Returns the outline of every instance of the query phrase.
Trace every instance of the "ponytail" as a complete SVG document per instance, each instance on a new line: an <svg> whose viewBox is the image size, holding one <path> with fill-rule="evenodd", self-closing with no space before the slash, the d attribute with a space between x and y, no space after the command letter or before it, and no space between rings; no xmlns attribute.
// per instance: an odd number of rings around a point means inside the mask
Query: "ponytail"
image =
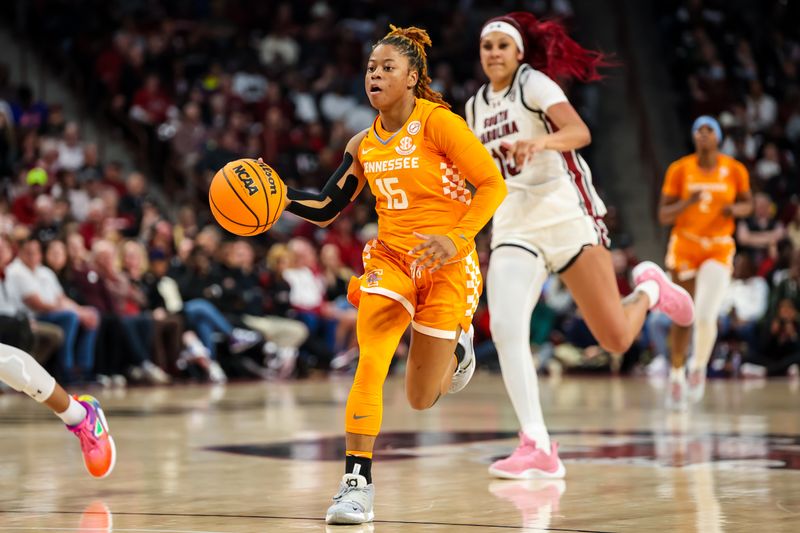
<svg viewBox="0 0 800 533"><path fill-rule="evenodd" d="M427 58L425 47L430 47L432 42L427 32L423 29L415 27L400 28L390 24L390 32L375 44L376 47L382 44L391 45L397 48L409 61L410 67L418 72L418 80L414 90L416 97L425 99L444 106L450 110L450 105L444 100L442 94L430 88L431 79L427 69Z"/></svg>
<svg viewBox="0 0 800 533"><path fill-rule="evenodd" d="M524 61L554 79L576 79L583 82L597 81L603 77L597 70L603 67L613 66L602 52L585 49L568 35L563 25L556 21L539 21L533 14L526 12L513 12L486 22L501 21L509 23L519 31L524 41Z"/></svg>

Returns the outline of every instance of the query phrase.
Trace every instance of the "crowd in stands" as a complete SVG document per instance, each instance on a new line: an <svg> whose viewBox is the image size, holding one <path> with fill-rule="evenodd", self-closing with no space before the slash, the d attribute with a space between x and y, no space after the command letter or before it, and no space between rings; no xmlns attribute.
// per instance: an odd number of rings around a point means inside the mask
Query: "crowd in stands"
<svg viewBox="0 0 800 533"><path fill-rule="evenodd" d="M24 38L46 63L57 64L109 131L122 131L135 152L138 171L103 158L98 145L84 140L78 124L69 120L57 103L39 101L30 86L10 84L7 70L0 66L0 265L15 288L2 294L0 316L29 323L35 355L65 380L97 380L110 386L128 381L159 383L186 376L223 382L227 377L285 378L334 369L352 370L357 354L354 337L355 311L345 300L347 279L361 273L361 249L377 231L372 201L367 192L325 231L288 214L263 236L234 240L211 221L206 202L208 181L226 162L241 157L263 157L293 187L318 188L338 165L347 140L375 117L363 92L363 58L391 23L407 24L413 5L384 2L175 2L88 1L94 16L86 17L66 2L10 3L0 7L9 20L38 20ZM741 241L753 249L755 271L777 290L793 289L796 308L800 265L789 268L800 233L789 196L798 183L793 164L800 121L783 112L768 125L745 96L716 111L696 102L694 87L707 92L703 56L724 35L694 2L671 13L665 30L682 35L690 61L678 53L674 63L688 70L686 117L703 111L720 115L729 137L725 150L752 149L751 168L757 188L781 201L776 210L768 197L759 196L757 215L743 224ZM543 369L555 371L564 366L628 371L643 360L642 353L666 354L663 317L654 316L640 343L625 355L601 354L567 292L553 276L533 317L532 341ZM484 19L503 8L494 2L429 2L424 4L434 45L429 57L433 83L458 113L482 82L474 37ZM632 243L613 206L607 218L621 294L630 293L629 268L636 261ZM752 356L763 355L761 327L749 335L729 312L725 331L742 338ZM482 362L496 367L484 305L475 320ZM540 15L557 15L569 25L572 8L567 0L526 3ZM571 98L592 128L592 87L571 87ZM738 95L740 70L729 66L729 94ZM486 233L477 238L483 268L489 260ZM762 72L762 99L774 93L773 78ZM735 283L749 284L748 267L741 266ZM787 32L780 42L790 52L794 43ZM746 289L738 288L739 299L752 300ZM725 101L710 95L704 103ZM788 105L791 93L780 93Z"/></svg>

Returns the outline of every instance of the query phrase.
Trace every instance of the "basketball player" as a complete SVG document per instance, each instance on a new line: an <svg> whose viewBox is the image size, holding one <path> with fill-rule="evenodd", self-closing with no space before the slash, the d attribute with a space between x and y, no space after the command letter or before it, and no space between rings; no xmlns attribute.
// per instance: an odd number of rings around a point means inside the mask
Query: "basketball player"
<svg viewBox="0 0 800 533"><path fill-rule="evenodd" d="M287 210L324 227L368 184L377 201L379 235L363 248L365 275L351 280L348 298L358 309L357 330L360 358L346 407L346 472L325 518L329 524L354 524L372 521L374 488L371 475L373 449L382 418L382 388L395 350L409 323L413 329L406 373L406 396L413 409L430 409L442 394L457 392L466 385L475 370L471 322L482 286L473 236L487 223L507 192L503 180L490 156L466 125L429 86L425 47L432 43L424 29L391 27L391 31L375 45L369 57L364 84L370 103L379 113L372 126L353 137L347 146L343 162L318 195L289 189ZM467 180L476 189L473 194L467 187Z"/></svg>
<svg viewBox="0 0 800 533"><path fill-rule="evenodd" d="M76 435L80 442L86 468L93 477L100 478L108 476L114 468L116 456L114 441L108 432L108 426L103 412L97 399L88 395L77 397L70 396L40 364L29 354L15 347L0 343L0 379L14 389L23 392L38 402L47 406L67 425L67 429Z"/></svg>
<svg viewBox="0 0 800 533"><path fill-rule="evenodd" d="M597 68L604 65L602 54L582 49L556 22L539 22L532 14L519 12L487 20L480 34L480 61L489 81L466 104L467 123L493 156L506 179L509 194L495 213L487 285L492 337L496 345L504 381L521 426L520 443L511 456L491 464L489 473L505 479L560 478L566 474L555 443L550 441L541 410L537 380L529 346L529 320L549 272L558 274L568 288L595 338L608 352L623 353L629 348L643 325L648 310L657 307L682 324L690 324L694 315L690 295L669 281L663 271L652 263L639 264L634 272L637 289L621 303L611 259L607 231L602 219L606 209L594 189L588 167L576 150L590 143L590 132L553 78L573 78L583 81L599 79Z"/></svg>
<svg viewBox="0 0 800 533"><path fill-rule="evenodd" d="M685 364L691 329L685 325L673 323L670 333L671 359L672 364L668 400L670 406L679 410L685 408L688 400L699 402L704 395L706 368L717 337L717 320L726 289L731 279L735 249L733 234L735 230L735 218L747 217L754 210L747 169L736 160L717 151L723 135L718 122L710 116L702 116L696 119L692 127L695 152L672 163L666 173L659 205L659 219L662 224L672 226L666 259L666 265L678 283L693 295L696 309L693 340L693 355L688 374L688 396Z"/></svg>

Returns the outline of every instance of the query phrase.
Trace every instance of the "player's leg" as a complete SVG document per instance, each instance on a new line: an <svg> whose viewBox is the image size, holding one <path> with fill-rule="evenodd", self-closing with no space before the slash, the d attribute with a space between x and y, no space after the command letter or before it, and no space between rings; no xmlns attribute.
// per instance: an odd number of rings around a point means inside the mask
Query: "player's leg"
<svg viewBox="0 0 800 533"><path fill-rule="evenodd" d="M731 279L731 270L729 266L716 260L709 260L701 263L694 281L694 299L696 311L696 320L694 326L693 345L693 355L689 367L688 383L689 387L689 399L694 402L699 402L703 397L707 365L717 338L717 323L718 317L726 291Z"/></svg>
<svg viewBox="0 0 800 533"><path fill-rule="evenodd" d="M432 407L440 397L448 392L452 378L458 363L455 353L457 342L456 338L460 331L452 332L452 338L443 338L426 334L414 329L412 333L406 370L406 393L409 404L413 409L422 410Z"/></svg>
<svg viewBox="0 0 800 533"><path fill-rule="evenodd" d="M492 253L488 270L487 289L492 335L497 351L504 383L521 427L519 445L511 455L492 464L489 469L490 474L503 478L524 479L538 477L564 477L564 468L557 454L557 445L551 442L543 417L539 396L538 380L530 348L530 318L548 274L545 263L540 256L525 248L500 245Z"/></svg>
<svg viewBox="0 0 800 533"><path fill-rule="evenodd" d="M667 399L668 406L675 409L683 409L686 404L686 363L693 327L680 325L673 322L670 328L669 338L671 367L670 374L669 389ZM676 283L693 296L695 288L695 278L673 270L672 276Z"/></svg>
<svg viewBox="0 0 800 533"><path fill-rule="evenodd" d="M382 391L392 358L399 342L411 319L411 315L402 303L384 295L364 293L360 297L357 324L357 333L360 355L353 383L348 398L345 414L346 442L345 474L326 516L326 522L330 524L357 524L371 521L374 516L373 509L374 488L371 475L372 456L375 440L380 429L382 418Z"/></svg>
<svg viewBox="0 0 800 533"><path fill-rule="evenodd" d="M621 301L612 264L610 252L602 246L596 245L584 248L578 257L559 275L569 289L589 328L595 338L604 349L613 353L622 353L626 352L642 328L648 310L659 298L659 286L654 283L636 288L633 293Z"/></svg>
<svg viewBox="0 0 800 533"><path fill-rule="evenodd" d="M29 354L10 345L0 344L0 379L18 391L23 392L38 402L44 404L51 409L67 424L67 428L80 438L86 468L94 477L105 477L113 470L115 459L115 452L113 440L108 433L108 427L98 401L90 396L83 396L77 399L70 397L48 372Z"/></svg>
<svg viewBox="0 0 800 533"><path fill-rule="evenodd" d="M446 265L433 274L428 271L415 271L415 284L418 290L418 304L412 325L413 329L406 371L406 391L409 404L415 409L427 409L434 405L441 395L458 392L466 386L474 373L476 363L473 342L474 330L471 323L482 289L482 281L477 254L474 250L471 254L456 262Z"/></svg>

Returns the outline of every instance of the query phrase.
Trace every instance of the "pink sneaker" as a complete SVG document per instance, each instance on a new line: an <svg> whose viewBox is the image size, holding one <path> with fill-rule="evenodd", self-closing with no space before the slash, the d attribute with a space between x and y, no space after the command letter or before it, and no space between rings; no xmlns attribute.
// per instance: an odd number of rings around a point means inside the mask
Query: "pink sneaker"
<svg viewBox="0 0 800 533"><path fill-rule="evenodd" d="M665 272L655 263L648 261L644 261L635 266L632 272L635 285L640 285L643 281L654 280L659 285L660 293L659 299L654 307L666 314L677 325L686 327L691 325L694 320L694 305L691 297L686 290L669 280Z"/></svg>
<svg viewBox="0 0 800 533"><path fill-rule="evenodd" d="M489 473L497 477L505 479L532 479L543 478L556 479L563 478L565 474L565 468L558 455L558 444L552 441L550 455L537 448L534 441L520 431L520 444L509 457L494 462L489 468Z"/></svg>

